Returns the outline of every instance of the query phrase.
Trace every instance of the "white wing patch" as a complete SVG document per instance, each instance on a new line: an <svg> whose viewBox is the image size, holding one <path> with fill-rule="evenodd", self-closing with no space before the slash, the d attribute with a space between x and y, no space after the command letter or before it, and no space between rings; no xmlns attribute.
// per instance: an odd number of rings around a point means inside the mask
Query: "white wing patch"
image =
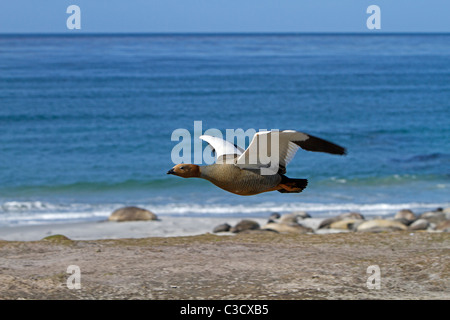
<svg viewBox="0 0 450 320"><path fill-rule="evenodd" d="M237 146L230 142L217 137L207 135L203 135L198 138L207 142L215 152L216 156L216 160L224 159L225 158L230 159L234 159L235 156L240 156L244 151L243 149ZM223 157L229 155L231 157Z"/></svg>
<svg viewBox="0 0 450 320"><path fill-rule="evenodd" d="M254 169L267 167L268 164L261 161L261 157L271 157L274 150L270 149L275 142L274 148L278 148L278 154L276 159L271 159L272 162L278 163L279 166L285 168L287 165L294 157L300 146L291 141L302 141L306 140L310 137L303 133L291 130L284 130L286 131L275 132L273 131L259 132L255 135L247 149L237 160L236 165L241 168Z"/></svg>
<svg viewBox="0 0 450 320"><path fill-rule="evenodd" d="M290 141L288 143L288 147L286 153L287 154L283 157L279 156L285 161L280 161L279 163L285 167L291 162L294 157L296 153L300 147L294 143ZM285 162L283 163L281 163L281 162Z"/></svg>
<svg viewBox="0 0 450 320"><path fill-rule="evenodd" d="M346 154L346 149L325 140L297 131L291 130L275 131L264 131L256 133L246 151L232 143L217 137L206 135L199 136L201 139L209 143L216 153L216 163L233 163L237 166L243 169L259 169L270 168L269 174L273 174L278 172L284 174L288 163L293 159L299 148L309 151L324 152L341 155Z"/></svg>

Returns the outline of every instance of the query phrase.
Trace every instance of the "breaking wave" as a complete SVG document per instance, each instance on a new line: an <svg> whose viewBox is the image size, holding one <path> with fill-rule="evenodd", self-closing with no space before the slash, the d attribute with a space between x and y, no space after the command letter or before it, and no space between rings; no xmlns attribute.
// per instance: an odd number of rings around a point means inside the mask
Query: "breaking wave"
<svg viewBox="0 0 450 320"><path fill-rule="evenodd" d="M274 212L284 213L296 211L306 211L314 217L326 217L345 212L356 211L368 216L386 216L391 215L402 209L409 209L417 213L435 209L439 207L449 207L450 203L402 203L394 204L382 203L372 204L340 203L283 203L266 202L252 205L219 203L211 204L174 203L153 205L143 203L134 205L150 210L160 216L176 216L209 217L213 216L234 217L267 217ZM0 205L0 226L58 223L65 222L86 221L105 220L115 209L127 205L122 203L99 204L56 204L38 201L9 201Z"/></svg>

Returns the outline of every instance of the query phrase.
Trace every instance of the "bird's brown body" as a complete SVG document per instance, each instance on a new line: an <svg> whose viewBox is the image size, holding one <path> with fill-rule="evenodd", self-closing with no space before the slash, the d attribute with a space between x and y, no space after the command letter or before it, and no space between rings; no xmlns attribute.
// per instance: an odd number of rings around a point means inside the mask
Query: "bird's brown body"
<svg viewBox="0 0 450 320"><path fill-rule="evenodd" d="M279 174L269 175L261 175L258 170L241 169L233 164L215 164L211 165L200 167L200 177L209 181L220 188L232 193L240 195L253 195L269 191L277 190L282 178Z"/></svg>
<svg viewBox="0 0 450 320"><path fill-rule="evenodd" d="M200 166L192 164L178 164L167 173L186 178L201 178L209 181L218 187L229 192L239 195L247 196L276 190L283 193L296 193L300 192L307 186L307 179L291 179L281 174L265 175L261 175L258 170L241 169L233 164L216 164L204 166Z"/></svg>

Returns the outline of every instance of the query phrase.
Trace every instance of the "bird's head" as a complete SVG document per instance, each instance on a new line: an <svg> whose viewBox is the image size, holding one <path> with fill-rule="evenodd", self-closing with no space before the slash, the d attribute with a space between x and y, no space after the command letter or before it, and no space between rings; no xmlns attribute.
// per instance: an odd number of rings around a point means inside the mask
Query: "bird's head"
<svg viewBox="0 0 450 320"><path fill-rule="evenodd" d="M190 164L178 164L168 171L167 174L171 174L185 178L198 177L200 177L200 168L198 165Z"/></svg>

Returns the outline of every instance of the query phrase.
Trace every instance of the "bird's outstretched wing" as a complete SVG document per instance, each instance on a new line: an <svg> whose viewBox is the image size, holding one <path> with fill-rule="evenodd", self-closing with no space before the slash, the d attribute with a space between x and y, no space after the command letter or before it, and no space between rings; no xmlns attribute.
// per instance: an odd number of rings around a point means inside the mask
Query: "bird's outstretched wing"
<svg viewBox="0 0 450 320"><path fill-rule="evenodd" d="M237 158L236 165L243 169L258 169L266 167L273 167L273 161L278 162L275 173L286 174L286 166L294 157L299 148L310 151L342 155L346 154L346 150L342 147L330 142L305 133L292 130L286 130L282 131L268 131L256 133L247 149Z"/></svg>
<svg viewBox="0 0 450 320"><path fill-rule="evenodd" d="M209 144L213 151L216 155L216 163L224 163L226 159L231 159L231 163L234 163L234 158L241 155L245 150L232 143L228 141L221 139L221 138L208 135L203 135L199 137L199 138L205 141Z"/></svg>

